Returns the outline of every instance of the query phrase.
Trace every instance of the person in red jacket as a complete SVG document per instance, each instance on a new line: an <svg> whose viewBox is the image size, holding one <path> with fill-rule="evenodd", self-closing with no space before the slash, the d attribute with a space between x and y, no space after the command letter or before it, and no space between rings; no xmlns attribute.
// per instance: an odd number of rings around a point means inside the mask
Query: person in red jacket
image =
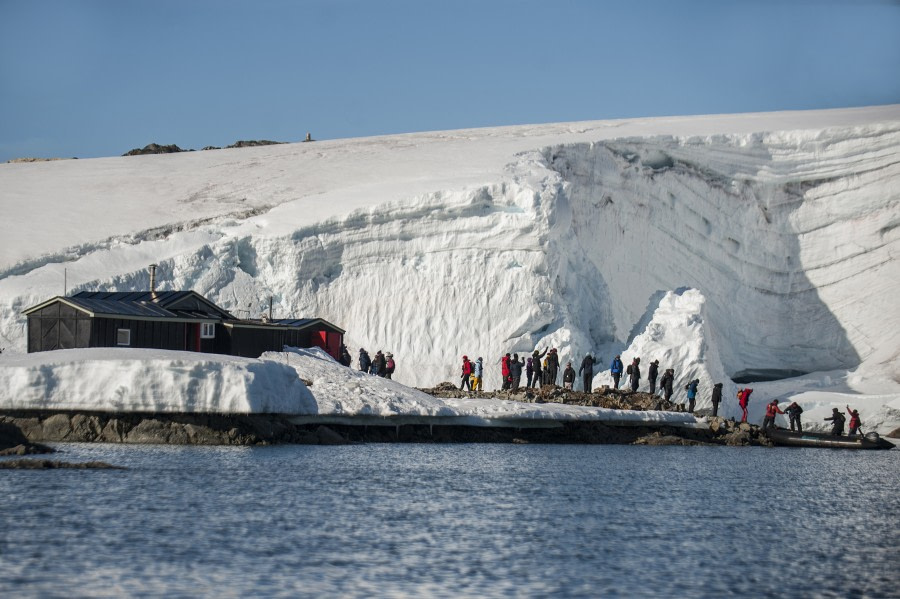
<svg viewBox="0 0 900 599"><path fill-rule="evenodd" d="M460 388L461 391L465 387L471 392L471 385L470 380L472 372L472 364L465 354L462 358L462 378Z"/></svg>
<svg viewBox="0 0 900 599"><path fill-rule="evenodd" d="M766 406L766 414L763 421L762 430L764 433L770 426L774 427L776 414L785 414L778 406L778 399L774 399Z"/></svg>
<svg viewBox="0 0 900 599"><path fill-rule="evenodd" d="M739 390L737 395L740 406L742 410L742 415L741 422L747 422L749 397L753 390L752 388L744 388Z"/></svg>
<svg viewBox="0 0 900 599"><path fill-rule="evenodd" d="M848 434L852 436L857 434L861 425L861 422L858 411L854 409L850 409L849 405L847 405L847 410L850 415L849 430Z"/></svg>
<svg viewBox="0 0 900 599"><path fill-rule="evenodd" d="M503 383L501 389L505 390L510 389L511 385L510 367L509 363L511 359L511 356L508 352L501 360L501 370Z"/></svg>

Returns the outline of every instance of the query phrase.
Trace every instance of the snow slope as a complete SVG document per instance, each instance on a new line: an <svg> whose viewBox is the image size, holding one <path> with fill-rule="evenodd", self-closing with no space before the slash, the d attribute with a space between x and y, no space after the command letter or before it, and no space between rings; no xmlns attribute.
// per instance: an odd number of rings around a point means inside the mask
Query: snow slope
<svg viewBox="0 0 900 599"><path fill-rule="evenodd" d="M258 315L274 296L276 316L322 316L347 329L349 347L394 352L400 382L422 386L455 379L460 355L483 356L488 364L487 387L499 387L499 356L553 345L577 367L587 350L600 357L603 368L617 352L676 369L676 389L695 376L702 379L699 407L707 405L712 379L726 381L726 413L736 413L730 378L757 382L750 415L759 419L764 399L802 392L809 405L856 404L865 419L883 430L900 425L900 304L895 300L900 274L897 260L900 208L900 105L859 109L558 124L430 133L154 156L0 165L0 239L0 344L13 353L25 351L23 309L62 292L65 267L69 293L83 289L147 289L146 265L156 261L163 289L194 289L235 313Z"/></svg>

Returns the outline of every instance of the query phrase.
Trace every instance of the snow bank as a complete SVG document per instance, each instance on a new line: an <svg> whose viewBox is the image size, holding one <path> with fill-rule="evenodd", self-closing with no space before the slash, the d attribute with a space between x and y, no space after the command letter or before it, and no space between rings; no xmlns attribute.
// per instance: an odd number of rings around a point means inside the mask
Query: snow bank
<svg viewBox="0 0 900 599"><path fill-rule="evenodd" d="M240 414L251 413L315 413L315 399L298 379L294 370L278 362L186 352L122 348L114 350L104 349L65 350L18 356L3 356L0 360L0 409L78 410L124 412L155 412L186 413L203 412Z"/></svg>

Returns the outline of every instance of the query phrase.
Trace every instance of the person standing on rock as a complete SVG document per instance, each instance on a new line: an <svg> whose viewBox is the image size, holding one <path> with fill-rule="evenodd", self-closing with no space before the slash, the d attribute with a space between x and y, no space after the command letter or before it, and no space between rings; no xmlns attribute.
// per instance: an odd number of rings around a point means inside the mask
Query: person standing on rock
<svg viewBox="0 0 900 599"><path fill-rule="evenodd" d="M632 392L636 392L639 386L640 377L641 375L639 366L640 358L636 357L629 366L627 372L629 376L630 380L630 385Z"/></svg>
<svg viewBox="0 0 900 599"><path fill-rule="evenodd" d="M762 428L762 432L766 432L770 426L775 427L775 419L777 414L785 414L778 406L778 399L774 399L766 406L766 414L763 421Z"/></svg>
<svg viewBox="0 0 900 599"><path fill-rule="evenodd" d="M695 405L697 390L699 383L699 379L695 379L690 381L686 387L687 392L688 412L693 413Z"/></svg>
<svg viewBox="0 0 900 599"><path fill-rule="evenodd" d="M610 368L610 372L614 381L614 389L619 389L619 383L624 367L619 355L616 355L611 364Z"/></svg>
<svg viewBox="0 0 900 599"><path fill-rule="evenodd" d="M526 371L527 380L526 384L526 388L531 388L534 375L533 362L533 358L529 356L527 360L525 369Z"/></svg>
<svg viewBox="0 0 900 599"><path fill-rule="evenodd" d="M838 408L834 407L833 410L832 416L824 419L826 421L832 421L833 423L831 433L834 436L840 436L843 434L845 421L845 417L843 413L839 412Z"/></svg>
<svg viewBox="0 0 900 599"><path fill-rule="evenodd" d="M739 405L742 410L742 415L741 422L747 422L749 398L754 389L751 388L743 388L738 391L737 396Z"/></svg>
<svg viewBox="0 0 900 599"><path fill-rule="evenodd" d="M563 387L566 389L572 390L574 386L574 383L576 375L574 368L573 369L570 362L568 362L565 369L563 373Z"/></svg>
<svg viewBox="0 0 900 599"><path fill-rule="evenodd" d="M506 355L501 358L501 367L502 383L501 390L509 390L511 382L510 373L510 362L511 356L508 352Z"/></svg>
<svg viewBox="0 0 900 599"><path fill-rule="evenodd" d="M368 353L364 348L360 348L359 353L359 370L364 373L368 373L371 365L371 361L370 357Z"/></svg>
<svg viewBox="0 0 900 599"><path fill-rule="evenodd" d="M462 358L462 362L461 379L460 390L466 389L470 391L472 390L471 382L470 381L473 369L472 365L466 354Z"/></svg>
<svg viewBox="0 0 900 599"><path fill-rule="evenodd" d="M712 416L716 417L718 412L718 408L721 401L721 397L723 385L723 383L715 383L713 388L711 402L712 400Z"/></svg>
<svg viewBox="0 0 900 599"><path fill-rule="evenodd" d="M543 383L542 376L543 378L543 373L541 365L541 360L546 354L548 350L545 349L541 354L536 348L532 355L532 366L534 373L534 383L535 387L540 388Z"/></svg>
<svg viewBox="0 0 900 599"><path fill-rule="evenodd" d="M852 436L857 434L861 425L861 420L859 416L858 410L852 409L847 404L847 411L850 416L849 429L848 435Z"/></svg>
<svg viewBox="0 0 900 599"><path fill-rule="evenodd" d="M589 393L592 391L591 387L593 376L593 368L595 361L591 354L589 352L583 360L579 369L579 374L583 376L583 388L584 392Z"/></svg>
<svg viewBox="0 0 900 599"><path fill-rule="evenodd" d="M510 389L514 392L518 391L520 383L522 371L522 362L519 361L518 354L514 354L512 360L509 364L510 372Z"/></svg>
<svg viewBox="0 0 900 599"><path fill-rule="evenodd" d="M547 383L555 386L559 369L559 359L556 348L552 348L547 357Z"/></svg>
<svg viewBox="0 0 900 599"><path fill-rule="evenodd" d="M674 378L674 369L667 369L660 381L660 390L663 394L665 401L670 403L673 392Z"/></svg>
<svg viewBox="0 0 900 599"><path fill-rule="evenodd" d="M472 375L472 381L471 390L476 391L483 391L483 358L479 356L473 366Z"/></svg>
<svg viewBox="0 0 900 599"><path fill-rule="evenodd" d="M655 394L656 389L656 385L658 374L658 370L659 360L657 359L650 363L648 370L649 393L652 395Z"/></svg>
<svg viewBox="0 0 900 599"><path fill-rule="evenodd" d="M801 415L803 411L802 407L796 402L792 402L785 410L785 412L789 417L790 429L793 433L796 427L797 432L803 432L802 430Z"/></svg>

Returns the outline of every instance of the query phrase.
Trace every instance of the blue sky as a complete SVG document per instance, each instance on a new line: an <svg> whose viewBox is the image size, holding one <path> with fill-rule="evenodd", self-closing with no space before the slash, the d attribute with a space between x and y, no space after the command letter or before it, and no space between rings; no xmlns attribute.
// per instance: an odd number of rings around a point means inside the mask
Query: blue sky
<svg viewBox="0 0 900 599"><path fill-rule="evenodd" d="M240 139L301 140L308 130L318 139L488 126L648 116L809 109L900 103L900 2L885 0L632 1L532 0L306 0L156 0L150 1L0 0L0 161L23 156L93 157L117 155L152 142L191 148L226 145Z"/></svg>

